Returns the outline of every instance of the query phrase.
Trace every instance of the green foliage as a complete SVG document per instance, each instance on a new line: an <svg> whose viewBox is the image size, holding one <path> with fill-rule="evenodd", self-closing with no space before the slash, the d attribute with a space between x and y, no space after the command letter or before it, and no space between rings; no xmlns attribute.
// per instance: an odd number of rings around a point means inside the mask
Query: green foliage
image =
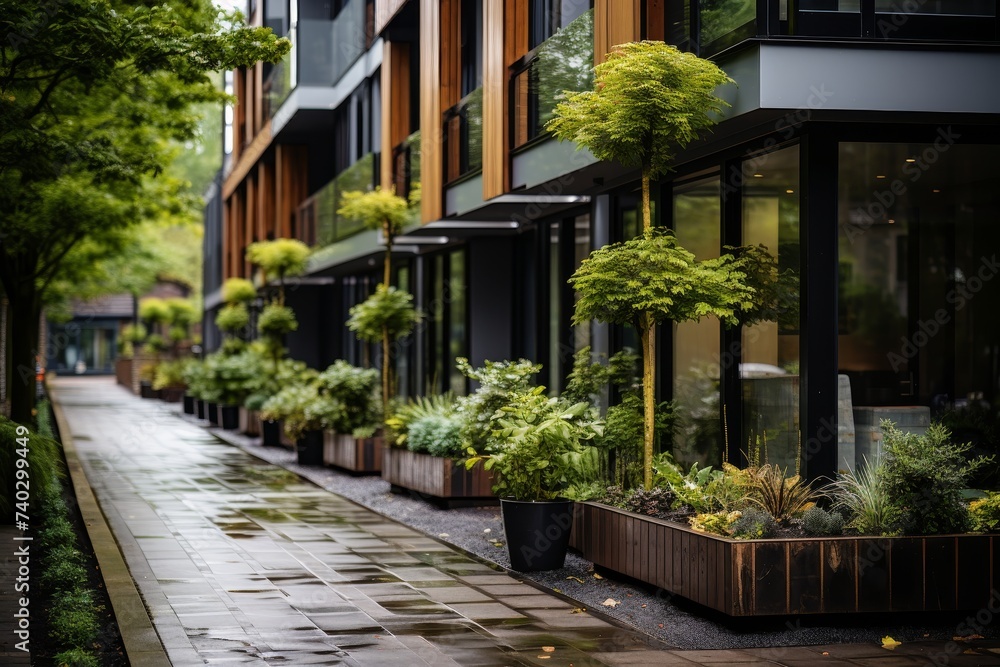
<svg viewBox="0 0 1000 667"><path fill-rule="evenodd" d="M247 247L246 256L250 262L260 267L270 276L274 276L281 279L301 274L306 270L310 249L303 243L295 239L280 238L269 241L261 241L252 243Z"/></svg>
<svg viewBox="0 0 1000 667"><path fill-rule="evenodd" d="M714 316L727 325L737 325L739 312L751 310L754 304L754 291L745 282L745 276L733 255L725 254L718 258L697 261L694 254L680 246L672 232L660 229L649 229L641 236L596 250L584 261L570 279L571 285L579 294L573 318L573 324L584 324L593 319L610 324L631 325L643 331L646 313L657 324L664 321L683 322Z"/></svg>
<svg viewBox="0 0 1000 667"><path fill-rule="evenodd" d="M166 321L172 325L182 327L186 329L198 319L199 314L195 307L194 303L189 299L180 297L172 297L165 300L164 303L170 315Z"/></svg>
<svg viewBox="0 0 1000 667"><path fill-rule="evenodd" d="M139 319L149 325L165 324L170 322L171 318L171 310L167 303L162 299L155 297L147 297L140 301L138 307L138 313Z"/></svg>
<svg viewBox="0 0 1000 667"><path fill-rule="evenodd" d="M257 295L257 291L252 282L246 279L235 277L229 277L222 285L221 293L223 302L227 304L248 304L254 300Z"/></svg>
<svg viewBox="0 0 1000 667"><path fill-rule="evenodd" d="M407 446L410 451L427 453L433 456L452 458L461 458L465 453L461 433L462 422L453 414L430 414L417 419L409 426Z"/></svg>
<svg viewBox="0 0 1000 667"><path fill-rule="evenodd" d="M206 387L209 400L228 406L240 406L255 388L263 371L264 361L254 349L248 348L236 354L214 353L205 357Z"/></svg>
<svg viewBox="0 0 1000 667"><path fill-rule="evenodd" d="M337 403L340 407L337 417L325 426L341 434L354 434L359 437L372 435L378 423L380 406L376 394L379 376L376 370L355 367L343 360L339 360L318 375L318 381L321 393Z"/></svg>
<svg viewBox="0 0 1000 667"><path fill-rule="evenodd" d="M621 394L621 402L608 408L606 416L606 427L603 439L603 446L615 452L614 482L629 490L643 484L643 425L644 411L641 396L636 390L630 389ZM669 442L675 426L676 420L673 402L661 402L656 408L654 416L654 442Z"/></svg>
<svg viewBox="0 0 1000 667"><path fill-rule="evenodd" d="M973 500L969 505L970 525L972 530L976 532L993 533L1000 532L1000 493L990 492L986 497Z"/></svg>
<svg viewBox="0 0 1000 667"><path fill-rule="evenodd" d="M379 284L373 294L363 302L350 308L350 317L347 322L347 326L361 340L369 342L381 341L384 333L388 333L390 341L408 335L421 318L420 313L412 306L413 296L405 291Z"/></svg>
<svg viewBox="0 0 1000 667"><path fill-rule="evenodd" d="M53 604L49 619L51 636L62 646L81 648L92 646L96 641L100 631L100 622L95 612L104 608L94 601L93 593L88 589L77 588L62 591L53 597Z"/></svg>
<svg viewBox="0 0 1000 667"><path fill-rule="evenodd" d="M283 358L276 361L272 358L262 365L260 372L250 384L250 393L243 403L247 408L253 410L261 410L266 401L277 394L282 388L294 384L306 384L315 382L318 373L313 369L308 368L304 362ZM267 355L267 350L260 347L255 343L251 348L262 358Z"/></svg>
<svg viewBox="0 0 1000 667"><path fill-rule="evenodd" d="M620 45L608 55L605 62L596 66L593 90L568 94L556 107L555 117L545 125L558 139L573 141L591 151L599 160L617 162L627 167L642 167L654 177L665 172L676 151L682 148L713 124L727 104L714 94L718 87L732 82L730 78L713 63L659 41L645 41Z"/></svg>
<svg viewBox="0 0 1000 667"><path fill-rule="evenodd" d="M880 471L886 491L899 511L899 526L905 534L939 534L960 533L968 530L968 514L963 501L962 492L973 472L987 461L981 458L968 462L965 455L972 445L951 443L951 433L940 424L931 424L924 436L899 431L892 422L882 421L884 459Z"/></svg>
<svg viewBox="0 0 1000 667"><path fill-rule="evenodd" d="M147 335L147 329L141 324L136 325L132 324L128 324L121 330L120 339L134 344L143 342Z"/></svg>
<svg viewBox="0 0 1000 667"><path fill-rule="evenodd" d="M741 516L741 511L718 511L720 512L701 513L694 516L689 519L689 524L694 530L727 537L731 537L732 526Z"/></svg>
<svg viewBox="0 0 1000 667"><path fill-rule="evenodd" d="M510 395L491 421L491 435L481 456L471 449L466 465L470 469L480 462L495 474L494 492L521 501L553 499L559 497L565 489L577 483L590 481L582 475L578 464L586 449L585 443L602 434L602 425L587 402L568 406L556 398L544 397L544 386Z"/></svg>
<svg viewBox="0 0 1000 667"><path fill-rule="evenodd" d="M190 361L186 359L182 360L166 360L159 363L156 367L152 383L153 389L158 390L166 388L183 388L185 385L185 370Z"/></svg>
<svg viewBox="0 0 1000 667"><path fill-rule="evenodd" d="M592 361L591 346L585 346L574 355L574 363L567 380L566 386L561 393L562 398L572 403L584 401L593 402L597 399L606 385L611 385L624 389L633 387L638 380L636 373L638 356L629 350L623 350L611 356L607 364Z"/></svg>
<svg viewBox="0 0 1000 667"><path fill-rule="evenodd" d="M310 406L319 399L319 393L315 382L305 384L294 384L284 387L261 405L261 419L272 421L283 420L284 429L287 436L293 440L298 440L306 431L323 429L322 416ZM307 408L310 409L307 417Z"/></svg>
<svg viewBox="0 0 1000 667"><path fill-rule="evenodd" d="M241 303L232 303L225 306L221 309L216 317L215 322L219 329L228 334L233 335L246 331L250 323L249 313L245 305Z"/></svg>
<svg viewBox="0 0 1000 667"><path fill-rule="evenodd" d="M492 437L493 427L491 421L496 412L510 403L514 396L532 390L531 378L541 370L541 365L526 360L494 362L486 360L483 367L473 369L466 358L458 358L456 362L457 368L466 376L480 385L471 395L460 398L456 409L464 421L462 436L465 444L474 448L482 448Z"/></svg>
<svg viewBox="0 0 1000 667"><path fill-rule="evenodd" d="M840 475L827 489L833 500L833 508L844 512L848 520L847 527L857 531L860 535L877 535L890 536L898 533L899 509L890 496L885 482L882 464L870 464L866 459L864 465L858 467L857 471Z"/></svg>
<svg viewBox="0 0 1000 667"><path fill-rule="evenodd" d="M56 592L69 591L86 586L88 579L87 572L77 560L60 560L47 564L40 577L40 583L46 590ZM79 557L79 552L72 548L71 552Z"/></svg>
<svg viewBox="0 0 1000 667"><path fill-rule="evenodd" d="M662 518L668 514L676 501L676 497L671 489L662 487L655 487L649 490L640 487L633 490L624 501L623 508L634 513Z"/></svg>
<svg viewBox="0 0 1000 667"><path fill-rule="evenodd" d="M158 356L160 354L167 349L168 345L164 337L159 334L155 333L148 335L143 346L144 352Z"/></svg>
<svg viewBox="0 0 1000 667"><path fill-rule="evenodd" d="M75 533L69 521L63 516L52 516L45 521L44 528L38 533L37 542L46 553L50 553L60 546L67 545L71 545L75 539Z"/></svg>
<svg viewBox="0 0 1000 667"><path fill-rule="evenodd" d="M297 330L298 323L294 313L291 308L274 303L270 303L263 308L258 318L257 329L261 335L277 339L284 335Z"/></svg>
<svg viewBox="0 0 1000 667"><path fill-rule="evenodd" d="M785 470L773 464L765 464L747 471L748 491L747 500L758 506L779 522L786 524L792 519L797 517L814 505L817 494L806 481L797 475L788 476Z"/></svg>
<svg viewBox="0 0 1000 667"><path fill-rule="evenodd" d="M342 203L337 212L340 217L361 222L366 228L387 232L390 239L400 233L409 220L409 204L406 199L397 196L392 188L377 187L369 192L353 191L345 192L342 197Z"/></svg>
<svg viewBox="0 0 1000 667"><path fill-rule="evenodd" d="M206 399L205 393L207 389L208 373L205 362L199 359L190 359L183 365L181 378L186 388L186 393L198 399Z"/></svg>
<svg viewBox="0 0 1000 667"><path fill-rule="evenodd" d="M731 536L738 539L762 539L774 537L778 530L778 523L770 513L763 509L748 507L739 512L739 517L734 520L729 528Z"/></svg>
<svg viewBox="0 0 1000 667"><path fill-rule="evenodd" d="M396 446L407 446L409 427L419 420L431 416L451 417L455 412L455 396L450 393L425 396L418 396L405 404L395 409L385 423L387 431L386 436L389 443Z"/></svg>
<svg viewBox="0 0 1000 667"><path fill-rule="evenodd" d="M807 535L819 537L825 536L838 535L843 534L844 523L844 519L841 513L837 512L829 512L819 507L814 506L803 513L802 520L802 526Z"/></svg>
<svg viewBox="0 0 1000 667"><path fill-rule="evenodd" d="M56 654L53 658L54 663L62 667L100 667L100 663L96 657L84 649L78 648L74 648Z"/></svg>
<svg viewBox="0 0 1000 667"><path fill-rule="evenodd" d="M0 515L6 519L5 523L13 523L14 511L16 499L16 484L18 480L30 479L30 485L33 497L43 497L46 492L62 474L62 459L60 449L56 442L0 415Z"/></svg>
<svg viewBox="0 0 1000 667"><path fill-rule="evenodd" d="M733 267L744 275L744 283L752 290L753 300L738 309L737 318L742 325L751 326L760 322L777 322L782 329L797 329L799 325L799 299L800 283L798 274L790 268L780 272L777 260L765 245L754 245L737 247L725 246L723 251L734 256Z"/></svg>

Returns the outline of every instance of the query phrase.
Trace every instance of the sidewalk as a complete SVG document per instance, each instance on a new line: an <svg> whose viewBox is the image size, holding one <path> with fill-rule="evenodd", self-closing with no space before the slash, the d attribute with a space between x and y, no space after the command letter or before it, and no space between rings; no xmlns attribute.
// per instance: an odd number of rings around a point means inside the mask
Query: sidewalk
<svg viewBox="0 0 1000 667"><path fill-rule="evenodd" d="M520 581L412 529L385 518L216 439L201 428L179 418L163 403L138 399L107 379L58 379L52 386L53 399L61 405L77 453L173 665L232 664L265 665L345 664L377 667L530 665L617 666L662 665L863 665L887 667L934 664L928 656L946 656L948 665L1000 665L1000 642L961 644L961 654L947 657L944 642L908 642L893 652L872 644L715 651L677 651Z"/></svg>

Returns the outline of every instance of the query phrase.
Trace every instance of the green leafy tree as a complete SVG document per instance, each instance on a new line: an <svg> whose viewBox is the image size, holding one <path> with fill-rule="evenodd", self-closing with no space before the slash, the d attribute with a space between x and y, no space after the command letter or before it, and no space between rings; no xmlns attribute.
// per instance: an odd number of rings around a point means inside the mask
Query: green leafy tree
<svg viewBox="0 0 1000 667"><path fill-rule="evenodd" d="M83 242L104 243L125 229L178 209L182 189L156 179L170 162L172 141L189 141L199 124L194 105L222 101L225 95L214 86L208 73L279 59L291 46L286 40L278 40L269 29L244 27L239 16L221 14L209 0L172 0L160 4L123 2L116 0L0 0L0 203L0 279L16 326L11 332L11 366L26 382L13 384L11 415L16 421L29 421L36 394L28 382L33 373L42 307L57 295L72 254Z"/></svg>
<svg viewBox="0 0 1000 667"><path fill-rule="evenodd" d="M367 228L382 231L386 248L383 271L383 284L391 287L391 251L396 236L400 234L409 220L409 205L406 199L396 195L393 189L384 189L377 186L374 190L363 193L359 191L345 192L343 196L343 203L336 213L340 216L360 222Z"/></svg>
<svg viewBox="0 0 1000 667"><path fill-rule="evenodd" d="M246 256L249 261L263 269L268 279L275 276L279 282L276 300L278 304L283 306L285 301L285 278L301 275L306 270L310 250L303 242L293 239L281 238L268 241L263 241L252 243L247 247Z"/></svg>
<svg viewBox="0 0 1000 667"><path fill-rule="evenodd" d="M421 318L420 313L412 306L413 296L406 292L380 283L373 295L363 302L351 308L347 326L360 339L367 342L382 341L382 408L387 411L393 384L392 371L391 342L409 334Z"/></svg>

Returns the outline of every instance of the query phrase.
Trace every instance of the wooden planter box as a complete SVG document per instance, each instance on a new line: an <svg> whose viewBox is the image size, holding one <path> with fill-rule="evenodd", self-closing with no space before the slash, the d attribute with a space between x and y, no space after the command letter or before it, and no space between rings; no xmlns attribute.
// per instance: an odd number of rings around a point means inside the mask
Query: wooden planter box
<svg viewBox="0 0 1000 667"><path fill-rule="evenodd" d="M337 434L328 430L324 432L324 463L358 474L379 474L382 469L383 439L381 435L370 438L358 438L348 435Z"/></svg>
<svg viewBox="0 0 1000 667"><path fill-rule="evenodd" d="M133 359L129 358L117 358L115 361L115 374L117 384L121 385L127 388L130 392L135 393L133 382Z"/></svg>
<svg viewBox="0 0 1000 667"><path fill-rule="evenodd" d="M734 540L701 533L677 523L646 517L596 503L578 503L570 545L598 566L629 576L731 616L759 616L797 614L974 610L984 607L1000 584L1000 536L972 535L884 538L868 537L843 537L755 540Z"/></svg>
<svg viewBox="0 0 1000 667"><path fill-rule="evenodd" d="M249 436L256 437L261 435L261 421L259 411L252 411L240 405L239 410L239 430L243 433Z"/></svg>
<svg viewBox="0 0 1000 667"><path fill-rule="evenodd" d="M394 489L404 489L440 499L483 499L487 502L496 502L496 498L492 491L492 475L479 464L472 470L466 470L464 464L451 459L433 456L386 445L383 449L382 470L382 477L391 484Z"/></svg>

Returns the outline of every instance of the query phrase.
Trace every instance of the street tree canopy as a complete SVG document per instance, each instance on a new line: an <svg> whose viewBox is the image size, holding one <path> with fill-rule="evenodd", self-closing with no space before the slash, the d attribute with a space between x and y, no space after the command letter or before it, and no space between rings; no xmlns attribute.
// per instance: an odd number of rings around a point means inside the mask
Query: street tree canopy
<svg viewBox="0 0 1000 667"><path fill-rule="evenodd" d="M20 324L11 331L11 418L24 422L30 419L35 396L33 379L41 307L66 289L66 270L86 271L74 258L84 242L112 249L126 245L122 231L144 221L182 212L189 205L179 184L158 179L171 160L171 142L191 139L197 130L199 105L226 99L212 82L211 73L280 59L291 46L264 28L243 26L238 14L221 14L210 0L181 0L126 2L114 0L0 0L0 249L0 281L10 304L12 319Z"/></svg>

